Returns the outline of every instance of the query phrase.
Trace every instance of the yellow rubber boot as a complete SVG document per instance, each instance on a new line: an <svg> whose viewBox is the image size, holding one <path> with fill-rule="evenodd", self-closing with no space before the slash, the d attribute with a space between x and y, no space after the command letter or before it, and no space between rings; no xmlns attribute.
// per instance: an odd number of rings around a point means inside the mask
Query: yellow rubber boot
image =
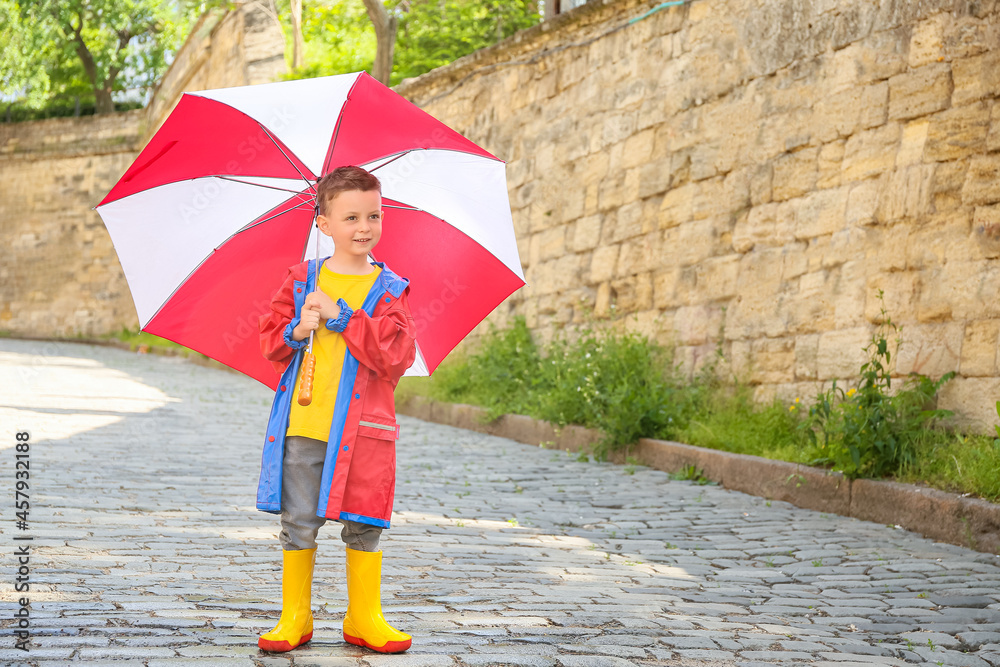
<svg viewBox="0 0 1000 667"><path fill-rule="evenodd" d="M265 651L276 652L287 652L309 641L313 633L313 617L311 611L311 588L316 548L303 550L283 550L282 603L282 611L277 625L269 632L262 635L258 641L258 646Z"/></svg>
<svg viewBox="0 0 1000 667"><path fill-rule="evenodd" d="M411 647L411 636L395 629L386 622L381 610L380 589L382 552L369 552L357 551L347 548L347 565L348 607L343 626L344 638L346 642L384 653L399 653Z"/></svg>

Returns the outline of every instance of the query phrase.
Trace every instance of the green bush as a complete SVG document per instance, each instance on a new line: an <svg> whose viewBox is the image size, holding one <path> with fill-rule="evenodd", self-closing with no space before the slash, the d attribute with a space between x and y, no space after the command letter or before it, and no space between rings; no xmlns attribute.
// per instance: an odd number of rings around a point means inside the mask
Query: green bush
<svg viewBox="0 0 1000 667"><path fill-rule="evenodd" d="M685 426L703 393L684 385L671 365L667 351L637 334L586 330L574 343L560 338L544 349L538 349L523 318L517 318L508 330L492 328L484 335L478 353L437 371L435 397L445 400L473 403L485 407L493 418L508 413L525 414L562 425L575 424L600 429L607 435L598 452L602 454L615 445L631 443L644 436L669 437Z"/></svg>

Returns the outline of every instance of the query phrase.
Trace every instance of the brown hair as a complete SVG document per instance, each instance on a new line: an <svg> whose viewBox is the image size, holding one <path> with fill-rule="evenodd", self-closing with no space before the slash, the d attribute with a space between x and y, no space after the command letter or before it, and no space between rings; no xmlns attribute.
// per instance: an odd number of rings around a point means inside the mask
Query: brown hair
<svg viewBox="0 0 1000 667"><path fill-rule="evenodd" d="M363 191L378 190L381 194L381 185L379 179L369 172L357 166L344 166L331 171L320 179L316 188L316 200L321 214L326 215L329 202L342 192L354 190Z"/></svg>

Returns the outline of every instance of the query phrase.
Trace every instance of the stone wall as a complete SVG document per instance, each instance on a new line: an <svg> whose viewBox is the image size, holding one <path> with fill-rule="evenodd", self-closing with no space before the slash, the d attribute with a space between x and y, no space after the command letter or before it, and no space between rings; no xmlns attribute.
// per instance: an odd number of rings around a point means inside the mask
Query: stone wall
<svg viewBox="0 0 1000 667"><path fill-rule="evenodd" d="M246 2L234 11L204 16L161 81L146 109L111 115L0 124L0 244L5 250L0 263L0 330L22 336L96 336L138 326L133 302L107 231L94 208L111 189L179 99L181 91L254 84L272 80L285 72L284 43L280 28L266 10L266 3Z"/></svg>
<svg viewBox="0 0 1000 667"><path fill-rule="evenodd" d="M0 266L0 330L28 336L62 336L103 334L137 324L133 304L109 236L94 207L110 189L139 152L145 125L145 111L139 110L110 115L59 119L0 125L0 245L4 250Z"/></svg>
<svg viewBox="0 0 1000 667"><path fill-rule="evenodd" d="M527 286L491 319L500 323L518 313L543 337L596 317L626 314L625 325L673 345L689 372L710 357L721 332L733 372L757 386L759 398L810 396L833 379L855 377L880 314L879 289L892 318L904 327L896 374L959 372L942 394L941 406L961 411L963 422L983 428L997 420L993 405L1000 395L997 349L1000 325L1000 15L997 2L945 0L700 0L644 15L659 2L595 1L457 62L399 86L399 92L508 162L508 180Z"/></svg>

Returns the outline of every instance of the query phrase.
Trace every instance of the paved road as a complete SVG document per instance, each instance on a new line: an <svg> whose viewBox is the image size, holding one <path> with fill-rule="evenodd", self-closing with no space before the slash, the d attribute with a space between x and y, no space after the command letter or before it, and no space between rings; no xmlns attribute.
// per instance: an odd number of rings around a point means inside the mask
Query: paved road
<svg viewBox="0 0 1000 667"><path fill-rule="evenodd" d="M402 417L396 513L385 539L385 616L415 637L412 650L401 656L382 656L342 643L339 623L346 606L342 549L336 530L321 531L314 601L317 623L314 642L289 654L270 656L256 649L256 636L273 625L280 595L277 519L253 508L268 390L241 376L180 360L80 345L0 340L1 503L0 662L7 664L221 665L370 666L506 665L584 667L628 665L963 665L1000 666L1000 558L930 541L899 529L805 510L713 487L675 481L659 471L578 461L574 456ZM15 430L30 430L30 515L27 529L18 529L14 512ZM30 651L15 649L19 599L29 597ZM27 545L30 592L16 594L17 550Z"/></svg>

